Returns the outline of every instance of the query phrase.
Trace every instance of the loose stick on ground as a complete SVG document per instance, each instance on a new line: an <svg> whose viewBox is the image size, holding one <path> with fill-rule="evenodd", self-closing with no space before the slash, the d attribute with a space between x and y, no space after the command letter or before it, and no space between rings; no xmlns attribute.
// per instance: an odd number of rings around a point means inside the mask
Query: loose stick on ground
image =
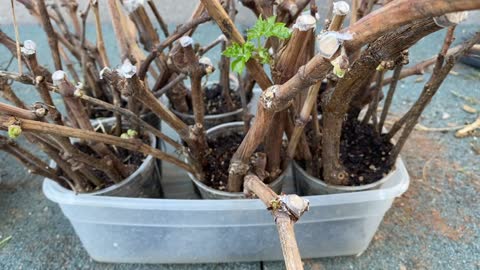
<svg viewBox="0 0 480 270"><path fill-rule="evenodd" d="M244 188L246 194L255 194L267 207L271 212L276 223L285 262L286 270L303 270L303 265L295 237L294 226L295 222L300 218L305 211L308 211L309 202L306 200L296 195L283 195L279 196L266 185L255 175L250 174L245 177Z"/></svg>
<svg viewBox="0 0 480 270"><path fill-rule="evenodd" d="M455 136L459 138L467 137L468 136L472 134L475 130L480 128L480 117L479 117L472 123L468 125L467 125L463 128L455 133Z"/></svg>

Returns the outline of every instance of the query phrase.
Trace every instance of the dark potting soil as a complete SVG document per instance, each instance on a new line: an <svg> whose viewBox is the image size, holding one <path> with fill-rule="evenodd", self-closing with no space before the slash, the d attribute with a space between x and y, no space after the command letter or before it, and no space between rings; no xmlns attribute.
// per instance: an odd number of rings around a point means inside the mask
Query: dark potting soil
<svg viewBox="0 0 480 270"><path fill-rule="evenodd" d="M222 134L215 138L208 138L207 141L210 149L206 159L206 164L203 168L205 173L205 179L204 183L210 187L222 191L226 191L228 182L230 160L240 145L244 137L243 132L237 132L232 131ZM272 181L271 177L267 175L263 182L268 183ZM259 146L256 153L262 152L263 147ZM282 153L283 156L286 153Z"/></svg>
<svg viewBox="0 0 480 270"><path fill-rule="evenodd" d="M244 137L243 133L234 132L230 132L221 135L215 138L208 138L208 144L211 150L207 156L206 166L204 166L205 178L205 184L218 190L225 191L227 190L228 174L228 170L231 158L241 143Z"/></svg>
<svg viewBox="0 0 480 270"><path fill-rule="evenodd" d="M226 113L234 111L242 107L241 98L238 92L230 89L230 95L232 99L233 105L233 110L229 110L225 105L225 101L222 92L222 86L217 83L206 86L203 89L204 95L205 115L212 115ZM188 114L193 114L192 104L189 104L190 109ZM247 97L248 102L251 98L251 93L249 93Z"/></svg>
<svg viewBox="0 0 480 270"><path fill-rule="evenodd" d="M340 158L343 165L349 175L349 185L352 186L364 185L376 182L384 177L390 172L394 165L388 163L390 154L393 146L385 137L375 132L372 125L363 125L358 120L353 121L345 121L342 131L340 151ZM319 174L314 176L322 180L323 171L320 167ZM305 168L305 162L300 162L303 168Z"/></svg>
<svg viewBox="0 0 480 270"><path fill-rule="evenodd" d="M141 153L128 150L118 147L112 147L111 145L107 145L107 146L113 154L123 162L123 164L127 165L131 173L138 169L145 159L145 155ZM94 157L99 158L99 155L93 151L91 147L84 142L76 142L73 146L82 152ZM106 174L100 171L93 169L93 173L99 178L104 181L105 185L101 188L106 188L114 184L115 184L112 180L108 178ZM150 142L149 137L143 134L140 138L144 144L149 144ZM69 189L68 185L64 185L65 188ZM61 176L65 174L60 171Z"/></svg>

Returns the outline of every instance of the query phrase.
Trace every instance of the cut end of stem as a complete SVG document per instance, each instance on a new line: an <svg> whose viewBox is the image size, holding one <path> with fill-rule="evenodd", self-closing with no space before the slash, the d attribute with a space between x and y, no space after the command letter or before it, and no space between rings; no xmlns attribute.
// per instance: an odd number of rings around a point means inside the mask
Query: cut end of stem
<svg viewBox="0 0 480 270"><path fill-rule="evenodd" d="M188 36L184 36L179 39L179 41L180 45L185 48L186 47L193 45L194 41L193 38L192 38Z"/></svg>
<svg viewBox="0 0 480 270"><path fill-rule="evenodd" d="M30 40L25 40L23 44L23 48L22 46L21 49L22 54L27 55L32 55L36 53L36 43L34 41Z"/></svg>
<svg viewBox="0 0 480 270"><path fill-rule="evenodd" d="M301 31L307 31L311 29L315 29L316 27L316 18L308 14L304 14L304 15L299 16L296 21L296 22L293 27L294 29L298 29Z"/></svg>
<svg viewBox="0 0 480 270"><path fill-rule="evenodd" d="M457 12L445 14L441 16L435 17L434 16L434 21L438 26L443 27L448 27L459 24L468 18L468 14L467 10L462 12Z"/></svg>
<svg viewBox="0 0 480 270"><path fill-rule="evenodd" d="M52 80L55 86L57 86L63 82L66 78L66 73L62 70L56 70L52 75Z"/></svg>
<svg viewBox="0 0 480 270"><path fill-rule="evenodd" d="M109 67L105 67L100 71L99 76L101 80L103 80L103 76L105 73L106 72L111 72L111 69Z"/></svg>
<svg viewBox="0 0 480 270"><path fill-rule="evenodd" d="M120 75L121 75L125 78L132 78L136 73L136 68L135 66L131 64L130 60L126 59L118 71Z"/></svg>
<svg viewBox="0 0 480 270"><path fill-rule="evenodd" d="M145 0L124 0L123 3L124 6L127 12L130 13L134 12L137 9L145 4Z"/></svg>
<svg viewBox="0 0 480 270"><path fill-rule="evenodd" d="M333 2L333 14L336 15L344 16L348 14L350 11L350 7L348 3L344 1Z"/></svg>

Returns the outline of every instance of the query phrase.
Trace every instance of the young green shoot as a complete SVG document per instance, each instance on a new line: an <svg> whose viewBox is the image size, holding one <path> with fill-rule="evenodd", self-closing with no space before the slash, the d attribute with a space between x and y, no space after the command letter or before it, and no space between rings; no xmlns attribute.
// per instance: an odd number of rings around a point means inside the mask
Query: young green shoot
<svg viewBox="0 0 480 270"><path fill-rule="evenodd" d="M284 25L286 23L276 22L276 16L273 16L265 20L260 17L256 22L254 26L247 31L247 41L242 45L233 42L222 54L232 59L231 69L236 72L241 74L243 71L247 62L253 57L263 64L269 64L271 61L270 55L267 48L262 46L262 39L267 39L271 37L275 37L282 40L288 39L291 35L291 30Z"/></svg>

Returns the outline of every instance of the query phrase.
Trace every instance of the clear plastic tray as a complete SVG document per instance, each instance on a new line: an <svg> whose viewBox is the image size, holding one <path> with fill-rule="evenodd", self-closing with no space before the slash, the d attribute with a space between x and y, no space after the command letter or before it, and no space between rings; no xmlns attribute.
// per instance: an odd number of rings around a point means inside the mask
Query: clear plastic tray
<svg viewBox="0 0 480 270"><path fill-rule="evenodd" d="M282 254L275 225L271 215L259 200L189 200L126 198L84 195L76 195L46 178L43 185L44 194L51 200L59 204L65 216L69 219L86 250L94 260L105 262L130 263L196 263L282 260ZM406 191L409 184L409 177L402 161L393 173L389 174L390 179L379 189L352 193L309 196L310 209L295 226L296 234L302 258L310 258L359 254L367 248L386 212L391 206L394 199Z"/></svg>

